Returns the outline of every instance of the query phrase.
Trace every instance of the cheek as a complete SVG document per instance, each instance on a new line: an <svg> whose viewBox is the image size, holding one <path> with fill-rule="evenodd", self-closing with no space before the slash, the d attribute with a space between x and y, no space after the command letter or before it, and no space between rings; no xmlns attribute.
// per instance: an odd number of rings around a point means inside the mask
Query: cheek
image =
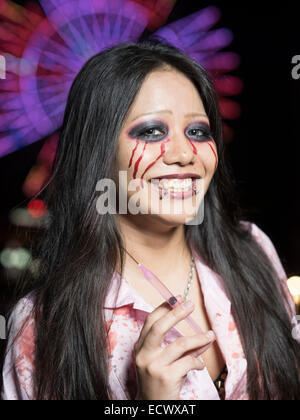
<svg viewBox="0 0 300 420"><path fill-rule="evenodd" d="M202 142L194 142L190 141L193 145L196 150L195 154L200 158L208 170L215 171L216 167L217 169L218 161L217 148L215 143L214 140L210 140L212 141Z"/></svg>
<svg viewBox="0 0 300 420"><path fill-rule="evenodd" d="M196 156L198 153L197 148L193 142L193 141L187 138L191 145L193 149L193 152Z"/></svg>
<svg viewBox="0 0 300 420"><path fill-rule="evenodd" d="M127 139L120 139L118 150L118 162L117 160L118 165L118 169L122 171L127 171L128 169L129 164L128 164L131 158L132 154L132 148L136 148L135 147L136 142L134 141L129 142Z"/></svg>
<svg viewBox="0 0 300 420"><path fill-rule="evenodd" d="M215 162L214 166L214 170L216 170L218 163L218 161L217 148L215 143L214 140L210 140L212 141L207 142L207 145L210 149L214 157L214 162Z"/></svg>

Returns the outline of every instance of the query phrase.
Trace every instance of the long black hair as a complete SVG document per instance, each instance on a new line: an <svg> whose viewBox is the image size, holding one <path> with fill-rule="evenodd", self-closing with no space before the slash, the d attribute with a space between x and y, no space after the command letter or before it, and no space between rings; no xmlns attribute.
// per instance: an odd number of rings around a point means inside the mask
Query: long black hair
<svg viewBox="0 0 300 420"><path fill-rule="evenodd" d="M32 254L41 261L38 278L22 278L17 296L18 300L32 290L35 296L34 311L36 332L34 384L36 399L111 399L108 377L107 330L103 310L105 300L116 265L120 260L122 271L124 266L123 245L114 214L99 215L96 209L97 194L95 187L98 180L105 178L115 179L117 168L116 157L119 134L124 120L145 78L150 72L168 66L181 72L192 81L199 92L211 125L212 135L217 145L219 160L218 168L206 194L205 203L205 221L200 225L185 225L185 236L209 266L222 277L225 289L232 304L232 309L248 364L248 392L251 399L299 399L300 393L299 375L300 347L291 335L291 315L287 312L285 294L278 276L268 258L246 227L241 224L232 181L225 163L222 136L222 123L217 96L211 79L203 68L176 48L158 41L122 44L103 51L90 59L79 72L70 90L51 178L39 195L46 203L50 217L39 238L34 239Z"/></svg>

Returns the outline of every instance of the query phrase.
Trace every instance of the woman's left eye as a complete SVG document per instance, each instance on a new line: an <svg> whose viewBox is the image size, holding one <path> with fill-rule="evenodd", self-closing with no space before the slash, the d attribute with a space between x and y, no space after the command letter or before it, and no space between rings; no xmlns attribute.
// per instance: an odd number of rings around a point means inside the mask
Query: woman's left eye
<svg viewBox="0 0 300 420"><path fill-rule="evenodd" d="M199 129L193 129L189 131L192 133L190 134L195 135L203 135L203 130ZM199 134L200 133L202 134Z"/></svg>
<svg viewBox="0 0 300 420"><path fill-rule="evenodd" d="M205 128L199 127L197 128L191 128L186 131L186 132L190 138L191 136L193 139L200 140L204 141L212 137L209 130Z"/></svg>

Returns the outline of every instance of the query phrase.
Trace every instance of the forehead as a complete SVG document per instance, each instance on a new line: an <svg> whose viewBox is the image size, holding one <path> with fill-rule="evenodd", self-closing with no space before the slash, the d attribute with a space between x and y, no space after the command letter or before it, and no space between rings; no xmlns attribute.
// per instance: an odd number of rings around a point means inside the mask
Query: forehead
<svg viewBox="0 0 300 420"><path fill-rule="evenodd" d="M182 73L174 69L161 69L148 74L143 83L135 99L128 116L129 118L137 113L144 113L161 109L170 109L173 113L200 111L204 111L203 104L199 93L197 89L190 79L189 79Z"/></svg>

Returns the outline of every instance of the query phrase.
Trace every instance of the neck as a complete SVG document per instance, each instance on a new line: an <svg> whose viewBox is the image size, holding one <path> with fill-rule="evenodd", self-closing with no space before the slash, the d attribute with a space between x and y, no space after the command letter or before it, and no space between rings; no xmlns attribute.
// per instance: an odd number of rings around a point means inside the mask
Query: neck
<svg viewBox="0 0 300 420"><path fill-rule="evenodd" d="M190 252L185 241L183 225L175 226L169 226L158 221L145 215L138 216L136 215L118 215L117 219L122 238L124 247L138 262L163 274L170 271L170 261L179 261L179 258L184 260L190 258ZM126 262L129 260L125 254Z"/></svg>

